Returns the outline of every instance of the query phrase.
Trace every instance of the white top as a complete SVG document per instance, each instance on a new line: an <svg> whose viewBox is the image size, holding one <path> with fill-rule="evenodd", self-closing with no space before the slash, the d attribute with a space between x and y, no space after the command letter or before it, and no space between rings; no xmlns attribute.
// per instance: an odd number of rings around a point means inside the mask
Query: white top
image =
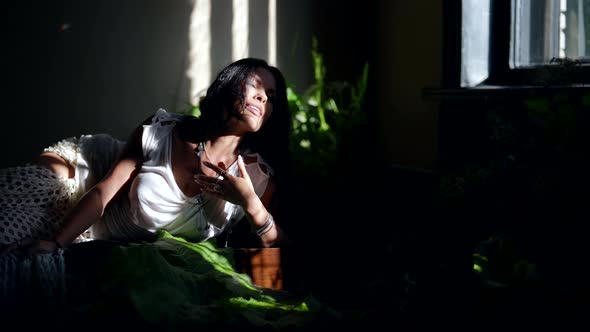
<svg viewBox="0 0 590 332"><path fill-rule="evenodd" d="M171 156L173 137L173 128L183 115L170 113L160 108L154 116L151 125L143 125L142 145L144 162L140 171L132 183L129 193L130 210L136 225L153 233L159 229L165 229L173 235L182 237L192 241L203 241L220 234L229 223L240 220L245 214L241 207L215 197L207 193L201 193L192 197L188 197L181 191L176 182L172 171ZM256 194L261 197L266 189L272 170L257 153L245 155L255 158L256 162L247 164L246 169L253 183ZM236 176L240 173L235 161L227 170L229 174ZM267 172L262 170L261 163Z"/></svg>
<svg viewBox="0 0 590 332"><path fill-rule="evenodd" d="M44 149L43 152L52 152L57 154L75 168L75 173L73 178L63 179L67 186L72 187L73 199L77 200L101 179L108 171L112 165L117 159L125 143L112 137L108 134L102 133L97 134L85 135L78 137L70 137L62 140Z"/></svg>

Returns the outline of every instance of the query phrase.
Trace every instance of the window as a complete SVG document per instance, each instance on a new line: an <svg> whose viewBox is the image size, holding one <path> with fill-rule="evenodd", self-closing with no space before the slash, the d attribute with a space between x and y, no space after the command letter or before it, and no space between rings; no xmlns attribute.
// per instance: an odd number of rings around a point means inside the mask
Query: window
<svg viewBox="0 0 590 332"><path fill-rule="evenodd" d="M491 0L461 0L461 77L460 86L465 87L472 87L483 84L493 85L554 84L589 83L590 45L590 0L513 0L509 1Z"/></svg>
<svg viewBox="0 0 590 332"><path fill-rule="evenodd" d="M513 0L511 14L511 35L510 68L522 68L551 63L552 58L569 58L573 60L585 61L590 53L590 0L555 0L549 1Z"/></svg>
<svg viewBox="0 0 590 332"><path fill-rule="evenodd" d="M461 48L461 56L462 60L461 67L461 86L474 86L484 81L489 75L489 60L490 28L490 0L463 0L461 18L462 21L461 28L462 43Z"/></svg>

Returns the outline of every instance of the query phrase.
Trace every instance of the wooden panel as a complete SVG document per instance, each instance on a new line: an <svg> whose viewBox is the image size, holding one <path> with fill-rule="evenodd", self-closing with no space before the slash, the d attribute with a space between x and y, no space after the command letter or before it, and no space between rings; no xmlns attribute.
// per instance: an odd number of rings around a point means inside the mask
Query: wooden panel
<svg viewBox="0 0 590 332"><path fill-rule="evenodd" d="M283 281L281 255L280 248L236 248L234 252L234 257L237 271L247 274L251 277L253 283L261 287L270 288L277 290L283 290Z"/></svg>

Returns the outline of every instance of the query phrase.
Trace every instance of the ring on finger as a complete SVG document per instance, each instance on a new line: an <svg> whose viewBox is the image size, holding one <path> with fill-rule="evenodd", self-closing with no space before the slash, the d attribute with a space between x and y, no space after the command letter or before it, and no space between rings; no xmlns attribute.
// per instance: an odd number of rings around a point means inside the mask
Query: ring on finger
<svg viewBox="0 0 590 332"><path fill-rule="evenodd" d="M221 192L221 185L219 184L215 184L212 189L216 192Z"/></svg>

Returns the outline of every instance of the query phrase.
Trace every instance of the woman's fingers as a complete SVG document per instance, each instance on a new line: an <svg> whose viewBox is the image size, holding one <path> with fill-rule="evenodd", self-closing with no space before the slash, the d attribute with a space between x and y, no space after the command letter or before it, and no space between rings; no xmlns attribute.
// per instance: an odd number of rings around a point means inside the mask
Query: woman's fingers
<svg viewBox="0 0 590 332"><path fill-rule="evenodd" d="M233 176L224 169L204 160L203 165L209 168L213 171L219 174L219 176L209 176L202 174L198 174L194 176L194 181L201 186L201 190L220 198L241 206L254 191L253 185L247 172L243 158L239 155L237 162L240 175L238 176Z"/></svg>
<svg viewBox="0 0 590 332"><path fill-rule="evenodd" d="M200 174L196 174L198 175L194 175L193 177L197 183L202 184L215 184L219 182L221 180L217 177L212 177Z"/></svg>
<svg viewBox="0 0 590 332"><path fill-rule="evenodd" d="M249 174L248 174L246 169L245 164L241 155L239 155L238 158L238 166L241 176L246 179L250 181L250 179Z"/></svg>
<svg viewBox="0 0 590 332"><path fill-rule="evenodd" d="M203 165L209 168L218 174L222 176L226 176L227 174L226 170L214 164L204 160Z"/></svg>
<svg viewBox="0 0 590 332"><path fill-rule="evenodd" d="M211 177L199 174L194 176L194 181L201 186L201 189L204 189L208 191L214 191L219 192L222 187L223 182L221 178L215 177Z"/></svg>
<svg viewBox="0 0 590 332"><path fill-rule="evenodd" d="M223 189L221 180L218 178L210 177L198 174L200 175L194 175L195 182L199 184L201 186L201 190L211 193L223 194Z"/></svg>

